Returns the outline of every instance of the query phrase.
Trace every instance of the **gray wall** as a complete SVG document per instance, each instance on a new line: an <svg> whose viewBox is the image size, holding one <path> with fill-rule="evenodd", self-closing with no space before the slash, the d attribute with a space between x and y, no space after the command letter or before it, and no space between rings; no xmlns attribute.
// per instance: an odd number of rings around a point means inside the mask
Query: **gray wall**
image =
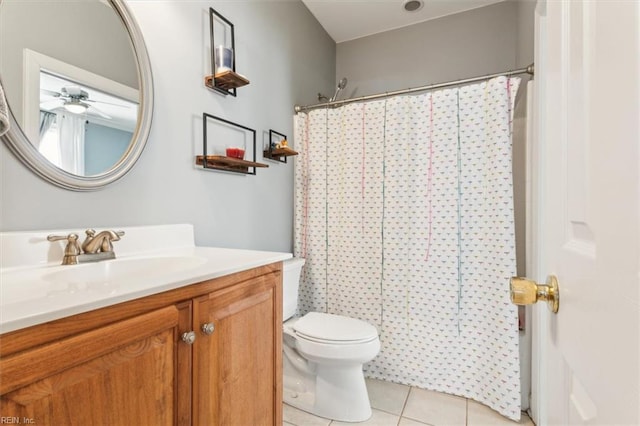
<svg viewBox="0 0 640 426"><path fill-rule="evenodd" d="M521 0L518 2L517 17L517 40L516 63L517 68L525 67L534 62L534 42L535 16L536 0Z"/></svg>
<svg viewBox="0 0 640 426"><path fill-rule="evenodd" d="M259 145L264 131L271 128L291 136L293 105L315 103L317 91L332 91L335 75L335 44L300 1L250 1L244 2L129 0L129 4L145 38L154 74L155 109L150 139L141 158L131 172L119 181L98 192L76 193L54 187L31 173L3 145L0 149L1 169L1 191L0 223L2 231L59 228L83 229L173 223L191 223L195 225L197 244L204 245L290 251L292 244L293 164L268 163L269 169L260 169L255 177L202 170L194 165L194 158L202 149L202 112L208 112L256 129ZM251 84L238 90L238 98L225 97L204 88L203 78L209 67L208 36L208 9L211 5L235 24L236 35L237 71L247 76Z"/></svg>
<svg viewBox="0 0 640 426"><path fill-rule="evenodd" d="M504 71L515 67L517 42L517 17L518 5L514 2L502 2L485 7L342 43L337 44L336 78L347 77L349 81L343 97L351 97L402 89Z"/></svg>

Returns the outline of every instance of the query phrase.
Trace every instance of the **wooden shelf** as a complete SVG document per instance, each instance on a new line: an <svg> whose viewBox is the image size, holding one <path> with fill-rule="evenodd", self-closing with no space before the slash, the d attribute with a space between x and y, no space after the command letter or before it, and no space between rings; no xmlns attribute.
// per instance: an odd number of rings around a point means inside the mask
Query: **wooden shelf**
<svg viewBox="0 0 640 426"><path fill-rule="evenodd" d="M204 156L198 155L196 158L196 165L203 165L207 168L244 173L250 174L248 168L253 167L267 168L269 166L265 164L249 161L236 158L217 155L210 155L206 156L206 166L204 163Z"/></svg>
<svg viewBox="0 0 640 426"><path fill-rule="evenodd" d="M287 163L287 157L297 155L299 153L288 147L286 135L270 128L269 133L269 147L263 151L264 158L283 163ZM279 148L276 146L282 146Z"/></svg>
<svg viewBox="0 0 640 426"><path fill-rule="evenodd" d="M205 77L205 85L212 89L218 89L227 92L238 87L245 86L251 82L243 76L240 75L231 70L227 70L213 75L209 75Z"/></svg>
<svg viewBox="0 0 640 426"><path fill-rule="evenodd" d="M269 150L269 149L263 151L263 157L273 159L280 161L284 157L294 156L298 155L298 152L290 148L286 147L285 148L273 149Z"/></svg>

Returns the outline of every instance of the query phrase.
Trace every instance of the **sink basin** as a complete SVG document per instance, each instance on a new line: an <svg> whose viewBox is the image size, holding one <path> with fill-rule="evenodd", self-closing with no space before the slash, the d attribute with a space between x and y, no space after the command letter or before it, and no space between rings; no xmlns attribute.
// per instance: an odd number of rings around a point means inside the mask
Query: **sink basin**
<svg viewBox="0 0 640 426"><path fill-rule="evenodd" d="M0 286L0 300L3 306L10 305L35 298L48 300L78 296L81 293L92 293L104 296L113 295L142 283L153 283L161 280L165 280L174 273L195 268L204 264L207 260L201 257L193 256L159 256L110 260L84 264L43 268L23 269L2 274L2 286ZM53 268L56 272L50 272Z"/></svg>

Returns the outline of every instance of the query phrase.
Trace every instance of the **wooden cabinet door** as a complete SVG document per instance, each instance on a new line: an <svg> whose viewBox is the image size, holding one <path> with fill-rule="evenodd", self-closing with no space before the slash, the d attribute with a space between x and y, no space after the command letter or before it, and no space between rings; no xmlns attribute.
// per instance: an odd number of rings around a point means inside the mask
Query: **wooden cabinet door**
<svg viewBox="0 0 640 426"><path fill-rule="evenodd" d="M194 326L199 332L194 347L194 424L203 425L247 426L282 425L281 400L282 384L281 349L282 335L281 272L276 272L258 277L194 300ZM202 330L202 325L211 323L216 327L213 333L207 336Z"/></svg>
<svg viewBox="0 0 640 426"><path fill-rule="evenodd" d="M186 345L179 342L179 327L181 315L189 315L189 309L170 306L157 310L0 359L0 411L3 417L18 417L21 422L42 425L171 425L177 423L179 417L178 406L191 404L178 401L179 394L177 386L178 354Z"/></svg>

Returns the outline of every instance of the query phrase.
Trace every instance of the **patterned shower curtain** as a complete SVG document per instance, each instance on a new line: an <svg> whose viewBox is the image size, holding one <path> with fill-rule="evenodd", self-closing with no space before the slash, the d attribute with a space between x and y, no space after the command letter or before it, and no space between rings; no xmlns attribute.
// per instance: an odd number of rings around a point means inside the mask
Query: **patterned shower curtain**
<svg viewBox="0 0 640 426"><path fill-rule="evenodd" d="M517 308L509 300L509 278L516 274L511 151L512 110L520 79L499 77L489 81L412 96L400 96L295 115L295 147L300 152L295 165L295 256L307 258L300 287L299 314L315 311L344 315L364 320L378 327L382 346L379 356L365 366L366 376L467 397L486 404L511 419L520 419L520 370L519 366Z"/></svg>

